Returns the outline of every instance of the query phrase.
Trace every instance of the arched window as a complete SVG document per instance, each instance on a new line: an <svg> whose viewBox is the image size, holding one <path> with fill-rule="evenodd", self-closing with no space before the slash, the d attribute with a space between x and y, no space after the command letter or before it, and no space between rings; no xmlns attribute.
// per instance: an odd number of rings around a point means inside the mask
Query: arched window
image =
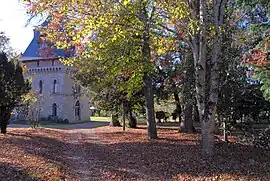
<svg viewBox="0 0 270 181"><path fill-rule="evenodd" d="M57 106L55 102L52 106L52 114L53 116L57 116Z"/></svg>
<svg viewBox="0 0 270 181"><path fill-rule="evenodd" d="M80 113L81 109L80 111L80 103L78 100L75 105L75 118L78 120L82 119L79 117L81 116Z"/></svg>
<svg viewBox="0 0 270 181"><path fill-rule="evenodd" d="M56 93L57 91L57 81L56 78L53 82L53 91L51 92Z"/></svg>
<svg viewBox="0 0 270 181"><path fill-rule="evenodd" d="M42 94L43 92L43 81L41 79L39 82L39 94Z"/></svg>

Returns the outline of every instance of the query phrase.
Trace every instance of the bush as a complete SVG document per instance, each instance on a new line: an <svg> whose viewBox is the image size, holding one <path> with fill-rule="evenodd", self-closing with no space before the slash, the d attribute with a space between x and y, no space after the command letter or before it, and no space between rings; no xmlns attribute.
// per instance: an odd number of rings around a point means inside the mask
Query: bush
<svg viewBox="0 0 270 181"><path fill-rule="evenodd" d="M247 132L242 132L238 135L237 140L238 143L245 145L254 146L255 138L255 133L252 131L245 131Z"/></svg>
<svg viewBox="0 0 270 181"><path fill-rule="evenodd" d="M57 118L56 121L58 123L63 123L64 122L62 118Z"/></svg>
<svg viewBox="0 0 270 181"><path fill-rule="evenodd" d="M165 121L168 121L166 120L170 118L170 113L166 112L165 113L165 118L164 116Z"/></svg>
<svg viewBox="0 0 270 181"><path fill-rule="evenodd" d="M264 130L259 133L256 137L254 143L255 146L257 147L266 149L270 149L270 128L268 128Z"/></svg>
<svg viewBox="0 0 270 181"><path fill-rule="evenodd" d="M132 117L129 118L129 127L132 128L136 128L137 126L137 119L136 118L132 116Z"/></svg>
<svg viewBox="0 0 270 181"><path fill-rule="evenodd" d="M248 145L260 148L266 149L270 149L270 128L267 128L263 130L257 130L252 128L248 128L250 129L242 130L242 131L238 137L237 140L237 142L241 144Z"/></svg>
<svg viewBox="0 0 270 181"><path fill-rule="evenodd" d="M175 120L177 119L178 115L177 110L174 110L172 114L170 115L172 115L172 119Z"/></svg>
<svg viewBox="0 0 270 181"><path fill-rule="evenodd" d="M57 116L49 115L47 119L49 120L47 121L56 122L57 122L58 118Z"/></svg>
<svg viewBox="0 0 270 181"><path fill-rule="evenodd" d="M157 118L159 123L160 122L162 121L160 120L165 118L165 114L164 111L157 111L156 114L156 120Z"/></svg>
<svg viewBox="0 0 270 181"><path fill-rule="evenodd" d="M48 120L48 118L46 117L41 117L40 120L40 122L47 122Z"/></svg>
<svg viewBox="0 0 270 181"><path fill-rule="evenodd" d="M58 123L65 124L69 123L69 120L67 119L63 119L56 116L50 115L47 117L41 117L40 120L42 122L53 122Z"/></svg>
<svg viewBox="0 0 270 181"><path fill-rule="evenodd" d="M37 128L40 124L38 120L29 120L28 123L29 124L31 128Z"/></svg>
<svg viewBox="0 0 270 181"><path fill-rule="evenodd" d="M68 119L64 119L63 122L64 124L68 124L69 122L69 120Z"/></svg>
<svg viewBox="0 0 270 181"><path fill-rule="evenodd" d="M110 126L121 126L121 125L118 119L118 114L113 114L112 117L112 121L110 122Z"/></svg>

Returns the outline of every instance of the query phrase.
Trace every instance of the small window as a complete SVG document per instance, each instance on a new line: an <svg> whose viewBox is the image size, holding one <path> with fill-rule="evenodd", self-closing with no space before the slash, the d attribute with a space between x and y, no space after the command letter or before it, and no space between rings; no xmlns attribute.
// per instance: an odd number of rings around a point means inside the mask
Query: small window
<svg viewBox="0 0 270 181"><path fill-rule="evenodd" d="M42 94L43 92L43 81L41 79L39 82L39 94Z"/></svg>
<svg viewBox="0 0 270 181"><path fill-rule="evenodd" d="M55 66L55 60L52 60L52 66Z"/></svg>
<svg viewBox="0 0 270 181"><path fill-rule="evenodd" d="M43 44L44 42L45 35L44 34L40 34L37 40L38 45L39 44Z"/></svg>
<svg viewBox="0 0 270 181"><path fill-rule="evenodd" d="M37 67L41 66L40 65L40 61L37 61Z"/></svg>
<svg viewBox="0 0 270 181"><path fill-rule="evenodd" d="M57 116L57 106L55 102L52 106L52 114L53 116Z"/></svg>
<svg viewBox="0 0 270 181"><path fill-rule="evenodd" d="M56 93L57 91L57 82L56 78L53 82L53 93Z"/></svg>
<svg viewBox="0 0 270 181"><path fill-rule="evenodd" d="M81 116L80 113L81 109L80 111L80 103L78 100L75 105L75 116L77 120L78 120L82 119L79 117Z"/></svg>

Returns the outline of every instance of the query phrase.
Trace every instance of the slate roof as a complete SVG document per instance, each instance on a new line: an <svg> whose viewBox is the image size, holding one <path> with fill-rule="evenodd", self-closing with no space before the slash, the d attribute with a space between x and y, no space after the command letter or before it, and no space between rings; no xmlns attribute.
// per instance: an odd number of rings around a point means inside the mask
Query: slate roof
<svg viewBox="0 0 270 181"><path fill-rule="evenodd" d="M40 34L40 32L38 30L34 29L34 36L31 42L28 46L27 48L20 58L21 61L34 60L44 59L48 59L50 57L43 57L40 55L40 51L41 45L38 41ZM69 55L65 54L65 52L66 51L62 50L54 48L53 51L56 56L55 57L55 58L60 57L66 57ZM45 21L45 22L40 25L42 26L46 26L48 25L48 21ZM52 58L51 56L50 58Z"/></svg>

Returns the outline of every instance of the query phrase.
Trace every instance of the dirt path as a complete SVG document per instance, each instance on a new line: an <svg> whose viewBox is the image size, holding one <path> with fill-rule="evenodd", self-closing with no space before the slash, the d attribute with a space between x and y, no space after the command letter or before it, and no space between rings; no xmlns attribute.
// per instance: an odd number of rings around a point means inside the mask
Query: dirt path
<svg viewBox="0 0 270 181"><path fill-rule="evenodd" d="M69 145L65 153L65 155L67 159L67 163L72 172L76 175L77 179L74 180L85 181L90 181L101 180L95 172L95 168L92 167L96 164L94 164L94 159L88 157L90 156L86 154L84 145L83 143L85 139L95 139L95 135L94 131L87 129L79 129L75 130L68 130L66 135L65 140Z"/></svg>

